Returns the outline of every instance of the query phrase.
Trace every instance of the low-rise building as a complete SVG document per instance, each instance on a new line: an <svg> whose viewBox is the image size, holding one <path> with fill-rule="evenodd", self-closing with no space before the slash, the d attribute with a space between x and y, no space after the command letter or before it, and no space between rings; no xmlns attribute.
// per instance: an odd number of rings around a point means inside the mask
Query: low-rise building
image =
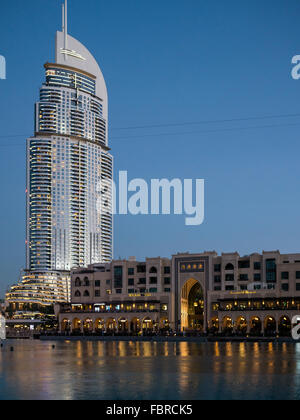
<svg viewBox="0 0 300 420"><path fill-rule="evenodd" d="M94 264L85 269L74 270L71 274L71 304L58 307L60 330L75 333L101 333L105 332L134 333L142 331L158 332L167 330L224 333L282 335L290 334L293 317L300 314L300 254L283 255L278 251L273 251L241 257L238 253L223 254L219 257L216 252L206 252L198 254L176 254L171 259L161 258L148 258L143 263L131 258L127 260L114 261L110 264Z"/></svg>
<svg viewBox="0 0 300 420"><path fill-rule="evenodd" d="M170 328L169 324L171 299L171 260L159 258L148 259L144 262L137 262L133 257L127 261L114 261L110 264L97 264L90 266L86 269L79 269L71 272L71 305L62 305L59 314L61 330L84 331L120 331L137 332L143 329L152 330L165 330Z"/></svg>

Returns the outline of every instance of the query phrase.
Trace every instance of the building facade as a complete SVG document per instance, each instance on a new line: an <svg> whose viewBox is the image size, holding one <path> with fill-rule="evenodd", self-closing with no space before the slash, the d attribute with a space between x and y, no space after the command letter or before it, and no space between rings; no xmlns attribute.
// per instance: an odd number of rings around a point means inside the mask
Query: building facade
<svg viewBox="0 0 300 420"><path fill-rule="evenodd" d="M133 333L147 330L151 332L170 329L176 331L249 335L290 335L293 317L300 315L300 254L281 255L279 251L275 251L241 257L238 253L223 254L219 256L214 252L207 252L199 254L177 254L170 259L154 258L138 263L133 257L127 261L114 261L110 264L96 264L85 269L73 270L71 277L71 305L64 305L57 309L61 331L96 333L107 331Z"/></svg>
<svg viewBox="0 0 300 420"><path fill-rule="evenodd" d="M94 58L78 41L67 35L67 47L64 46L65 38L62 32L56 34L56 60L54 64L45 64L46 80L40 91L40 101L36 104L35 121L35 136L27 141L27 159L28 163L27 184L27 266L29 270L36 271L61 270L68 271L75 267L85 266L98 262L109 262L112 258L112 228L111 201L107 203L108 207L106 212L101 212L101 197L100 190L102 180L112 180L112 157L109 152L107 127L108 121L108 103L106 85L100 69Z"/></svg>
<svg viewBox="0 0 300 420"><path fill-rule="evenodd" d="M7 301L22 305L30 299L51 303L70 301L70 277L65 275L74 267L84 267L97 262L105 263L112 261L113 243L112 195L113 159L108 148L108 101L106 85L100 68L92 54L78 41L67 34L66 12L62 32L57 32L55 62L45 64L45 81L40 90L40 97L35 106L35 135L27 140L27 229L26 250L27 270L20 284L14 286L7 296Z"/></svg>
<svg viewBox="0 0 300 420"><path fill-rule="evenodd" d="M143 329L150 329L154 328L169 329L169 313L171 293L171 264L168 259L154 258L140 263L133 258L127 261L114 261L110 264L97 264L84 269L73 270L71 274L71 288L72 292L71 305L64 305L57 309L59 313L59 321L61 330L77 331L86 330L92 331L117 330L137 332Z"/></svg>

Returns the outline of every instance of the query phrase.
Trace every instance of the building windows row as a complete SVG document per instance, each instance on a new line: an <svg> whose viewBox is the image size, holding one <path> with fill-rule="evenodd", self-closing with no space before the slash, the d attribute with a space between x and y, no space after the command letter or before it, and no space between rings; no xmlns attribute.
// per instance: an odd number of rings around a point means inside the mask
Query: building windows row
<svg viewBox="0 0 300 420"><path fill-rule="evenodd" d="M74 296L78 298L82 296L81 292L78 290L76 290ZM83 297L90 297L90 293L87 289L85 292L84 290Z"/></svg>
<svg viewBox="0 0 300 420"><path fill-rule="evenodd" d="M243 260L238 262L238 268L241 269L250 269L250 261L248 260ZM234 271L235 269L234 264L230 263L228 263L225 267L225 271ZM255 271L261 270L261 263L259 262L254 262L253 267ZM217 272L215 273L221 272L222 268L222 265L220 264L215 264L214 267L214 272Z"/></svg>
<svg viewBox="0 0 300 420"><path fill-rule="evenodd" d="M147 289L143 287L138 290L134 289L128 289L128 294L133 294L138 293L142 294L149 293L155 294L153 293L158 293L158 289L156 288L151 288ZM82 291L76 290L74 294L75 298L86 297L90 297L90 293L87 289L82 295ZM97 297L101 297L101 291L102 290L98 289L94 291L94 296ZM123 293L123 289L115 289L115 293L117 294L121 294ZM164 292L166 293L170 293L171 292L171 288L164 288ZM105 292L109 295L112 294L112 290L107 290L107 292Z"/></svg>
<svg viewBox="0 0 300 420"><path fill-rule="evenodd" d="M235 280L234 274L226 274L225 277L225 281L228 282L234 282ZM249 277L248 274L240 274L239 279L239 281L249 281ZM261 274L259 273L255 273L253 277L254 282L258 282L261 281ZM214 283L216 283L217 284L222 282L221 276L219 275L215 275L214 278Z"/></svg>
<svg viewBox="0 0 300 420"><path fill-rule="evenodd" d="M88 287L92 286L92 281L91 281L87 278L85 278L82 282L78 277L75 281L75 287ZM94 283L95 287L101 288L101 282L100 280L96 280ZM110 285L110 280L109 283Z"/></svg>
<svg viewBox="0 0 300 420"><path fill-rule="evenodd" d="M144 265L138 265L136 270L138 274L142 274L146 273L146 266ZM149 271L150 274L156 274L158 273L158 269L155 267L151 267ZM135 268L128 268L128 275L131 276L135 275ZM167 267L164 267L164 274L171 274L171 267Z"/></svg>
<svg viewBox="0 0 300 420"><path fill-rule="evenodd" d="M235 288L235 286L231 285L227 285L224 290L227 291L238 291L238 290L242 291L246 291L248 290L248 286L246 285L240 285L239 288ZM256 291L261 290L263 286L259 285L254 285L253 288ZM271 284L270 283L267 287L268 290L272 290L275 289L275 285ZM222 286L214 286L214 291L222 291ZM287 290L285 285L284 288L282 290L286 291L290 290L287 288ZM297 291L300 291L300 283L299 285L299 289L296 288Z"/></svg>
<svg viewBox="0 0 300 420"><path fill-rule="evenodd" d="M290 272L281 272L281 279L284 280L289 280L290 276ZM295 276L296 279L300 279L300 271L296 271Z"/></svg>
<svg viewBox="0 0 300 420"><path fill-rule="evenodd" d="M141 278L139 279L138 280L138 285L146 285L147 283L147 279L145 278ZM158 282L158 281L157 277L150 277L149 282L151 284L157 284ZM128 286L134 286L135 284L135 279L133 278L129 278L128 281ZM164 285L170 285L171 283L171 278L167 277L165 278L164 279Z"/></svg>
<svg viewBox="0 0 300 420"><path fill-rule="evenodd" d="M82 287L80 286L89 287L90 285L90 281L86 276L83 281L79 278L76 278L75 283L75 287Z"/></svg>
<svg viewBox="0 0 300 420"><path fill-rule="evenodd" d="M248 286L246 285L240 285L238 289L231 285L227 285L226 287L225 285L225 291L232 291L239 290L244 291L248 290ZM289 284L287 283L283 283L281 286L281 290L287 292L290 290ZM262 285L256 285L253 285L253 290L258 291L258 290L262 290ZM268 284L267 286L267 290L275 290L275 284ZM214 286L214 291L222 291L222 286ZM296 283L296 291L299 291L300 293L300 283Z"/></svg>
<svg viewBox="0 0 300 420"><path fill-rule="evenodd" d="M217 302L212 304L212 311L243 311L266 310L291 310L300 309L300 299L282 299L256 299L245 301L247 300L237 300L223 301Z"/></svg>

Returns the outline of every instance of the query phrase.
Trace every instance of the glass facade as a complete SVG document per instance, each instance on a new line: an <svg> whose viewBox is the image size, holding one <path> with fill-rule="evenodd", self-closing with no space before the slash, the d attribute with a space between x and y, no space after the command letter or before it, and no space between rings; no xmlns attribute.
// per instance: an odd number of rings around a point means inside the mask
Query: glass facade
<svg viewBox="0 0 300 420"><path fill-rule="evenodd" d="M46 80L40 91L40 100L36 105L36 136L28 140L27 210L28 214L27 243L27 268L31 270L67 270L95 263L110 262L112 258L112 192L110 187L113 175L113 162L107 146L107 124L103 112L104 100L96 96L97 80L95 76L88 76L80 70L64 68L60 65L46 64ZM103 182L108 182L109 190L103 201L99 190Z"/></svg>
<svg viewBox="0 0 300 420"><path fill-rule="evenodd" d="M90 264L111 262L112 258L113 225L112 210L112 194L113 158L109 152L107 127L108 105L106 85L101 71L95 59L81 43L68 35L57 31L56 40L56 59L54 64L45 64L45 81L40 90L39 100L35 106L35 135L27 140L27 206L26 269L33 277L38 273L44 274L44 284L40 276L41 289L34 287L35 281L25 274L22 280L7 297L9 301L25 296L35 300L40 290L45 297L44 301L58 302L70 300L69 283L60 288L60 272L68 272L69 276L63 276L63 281L70 282L70 270L77 267L85 267ZM66 39L73 57L64 55L62 44ZM52 276L56 284L53 288L48 280L48 273L58 273ZM103 184L106 188L103 194Z"/></svg>

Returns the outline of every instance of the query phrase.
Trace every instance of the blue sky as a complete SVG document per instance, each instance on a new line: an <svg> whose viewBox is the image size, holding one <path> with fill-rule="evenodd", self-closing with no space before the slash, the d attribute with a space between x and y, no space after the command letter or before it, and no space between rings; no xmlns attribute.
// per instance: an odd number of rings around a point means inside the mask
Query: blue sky
<svg viewBox="0 0 300 420"><path fill-rule="evenodd" d="M205 223L198 227L185 227L184 216L116 216L115 221L115 257L169 256L176 252L212 250L223 252L238 251L244 255L255 251L279 249L283 252L300 252L300 188L299 141L300 117L299 95L300 83L291 78L291 58L300 52L300 2L296 0L243 0L214 1L190 0L109 0L69 0L69 32L89 48L99 62L109 89L110 143L115 159L115 171L128 170L129 178L204 178L206 182ZM0 170L1 190L0 293L17 280L20 270L24 265L25 219L25 138L33 134L33 109L43 77L43 63L54 60L54 35L61 25L60 0L15 0L1 4L0 29L0 53L7 59L7 81L0 80ZM295 117L175 126L122 131L117 128L285 115L299 114Z"/></svg>

